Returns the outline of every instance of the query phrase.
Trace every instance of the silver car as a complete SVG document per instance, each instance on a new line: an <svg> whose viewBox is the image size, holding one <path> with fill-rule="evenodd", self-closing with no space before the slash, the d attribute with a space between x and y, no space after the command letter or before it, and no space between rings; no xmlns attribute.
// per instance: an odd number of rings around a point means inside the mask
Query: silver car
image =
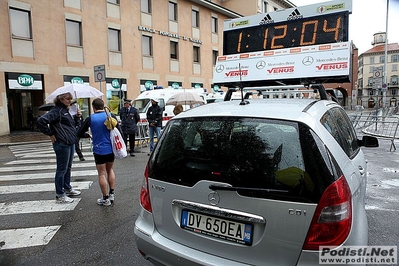
<svg viewBox="0 0 399 266"><path fill-rule="evenodd" d="M205 105L180 114L168 123L148 162L143 179L143 185L140 196L141 206L134 231L138 248L146 259L158 265L319 265L319 246L368 245L368 227L365 209L365 195L367 175L365 158L360 146L377 147L377 138L366 136L359 140L346 113L337 103L326 100L296 99L252 99L249 104L241 104L237 101L223 102Z"/></svg>

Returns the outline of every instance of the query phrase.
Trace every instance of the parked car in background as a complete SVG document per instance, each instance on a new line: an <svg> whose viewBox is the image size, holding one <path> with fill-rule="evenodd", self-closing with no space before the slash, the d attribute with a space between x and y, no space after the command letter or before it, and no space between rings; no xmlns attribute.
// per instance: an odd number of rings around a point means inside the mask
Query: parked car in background
<svg viewBox="0 0 399 266"><path fill-rule="evenodd" d="M365 136L359 140L346 112L336 103L328 100L298 99L249 99L245 105L237 101L227 101L205 105L183 113L170 120L150 157L144 173L142 190L140 196L141 207L134 231L138 248L146 259L157 265L319 265L319 246L368 245L368 227L365 209L365 198L367 175L367 165L360 146L373 147L379 146L376 137Z"/></svg>

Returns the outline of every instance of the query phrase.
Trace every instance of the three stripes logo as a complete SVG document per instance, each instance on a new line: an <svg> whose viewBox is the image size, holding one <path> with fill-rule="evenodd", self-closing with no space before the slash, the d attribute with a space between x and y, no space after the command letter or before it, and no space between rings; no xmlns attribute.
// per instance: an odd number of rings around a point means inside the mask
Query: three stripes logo
<svg viewBox="0 0 399 266"><path fill-rule="evenodd" d="M303 18L303 17L302 13L301 15L298 9L296 9L288 16L287 20L289 21L290 20L294 20Z"/></svg>
<svg viewBox="0 0 399 266"><path fill-rule="evenodd" d="M267 24L274 23L274 20L272 18L269 14L265 14L267 15L258 23L261 25Z"/></svg>

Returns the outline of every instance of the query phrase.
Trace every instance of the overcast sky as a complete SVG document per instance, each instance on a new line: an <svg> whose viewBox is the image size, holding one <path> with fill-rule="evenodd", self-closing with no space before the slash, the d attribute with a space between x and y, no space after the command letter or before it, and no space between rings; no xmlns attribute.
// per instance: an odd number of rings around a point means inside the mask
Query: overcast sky
<svg viewBox="0 0 399 266"><path fill-rule="evenodd" d="M386 18L387 0L352 0L352 13L349 17L349 40L352 40L359 50L359 55L367 50L372 48L371 42L373 41L373 34L379 32L386 32ZM399 0L389 0L388 27L388 43L399 43ZM327 2L328 1L308 0L289 0L297 6L302 6L317 3Z"/></svg>

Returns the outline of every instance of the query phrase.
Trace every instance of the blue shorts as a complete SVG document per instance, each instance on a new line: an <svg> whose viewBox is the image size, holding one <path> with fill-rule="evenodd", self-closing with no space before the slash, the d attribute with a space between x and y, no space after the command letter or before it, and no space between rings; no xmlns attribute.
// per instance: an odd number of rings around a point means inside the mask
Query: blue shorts
<svg viewBox="0 0 399 266"><path fill-rule="evenodd" d="M105 155L101 155L97 154L94 153L95 164L97 165L102 164L108 163L110 162L114 162L115 158L114 153L109 154Z"/></svg>

